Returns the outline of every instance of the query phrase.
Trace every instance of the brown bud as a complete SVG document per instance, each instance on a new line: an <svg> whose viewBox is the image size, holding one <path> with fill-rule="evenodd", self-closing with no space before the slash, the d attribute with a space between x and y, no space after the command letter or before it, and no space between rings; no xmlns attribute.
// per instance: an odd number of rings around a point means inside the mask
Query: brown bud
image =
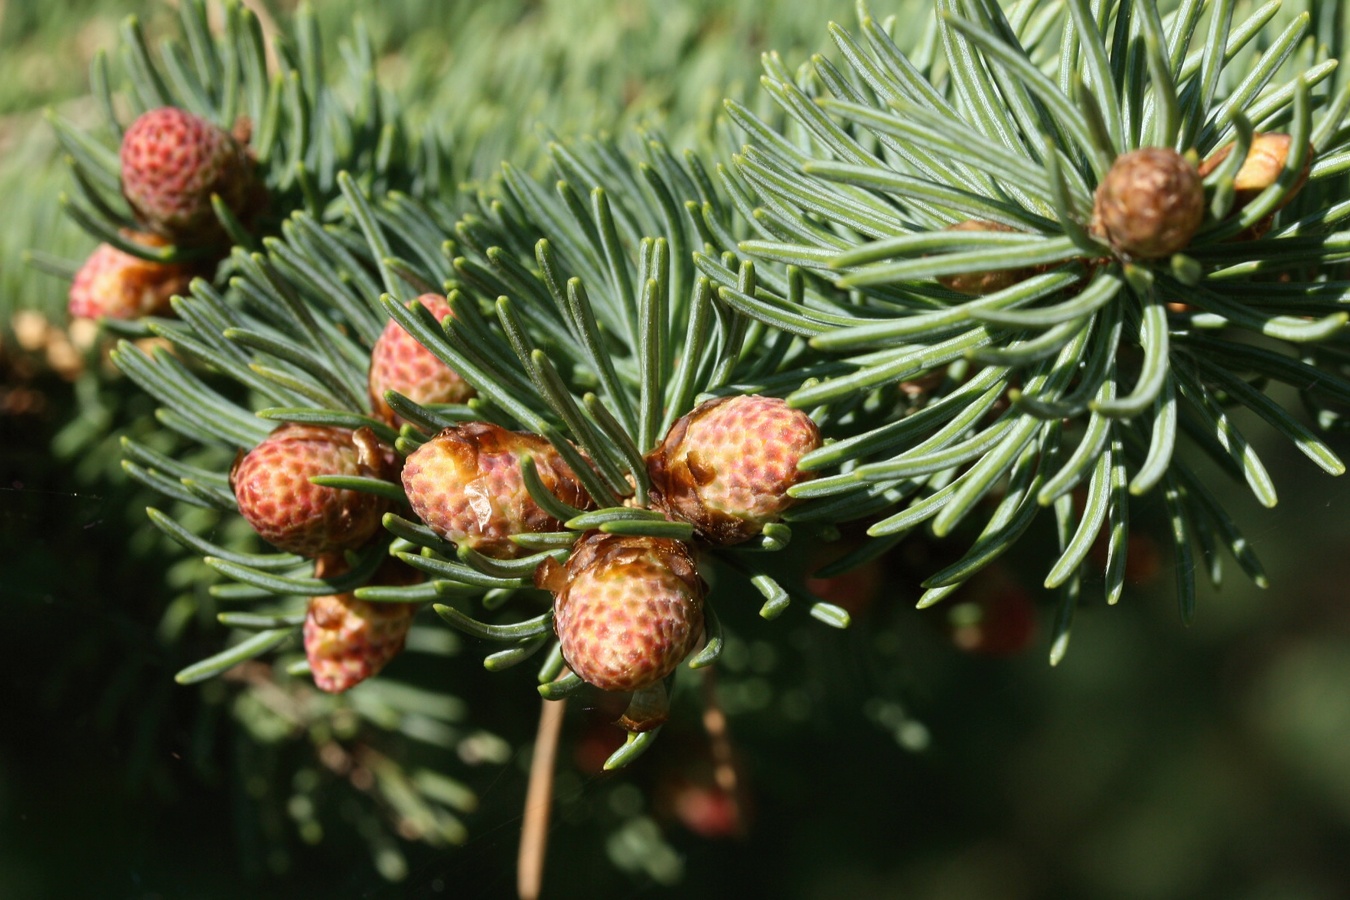
<svg viewBox="0 0 1350 900"><path fill-rule="evenodd" d="M1035 274L1036 268L1021 267L941 276L937 277L938 282L950 290L969 295L984 295L1008 288ZM1002 223L983 220L966 220L947 227L947 231L967 231L1017 233L1016 229Z"/></svg>
<svg viewBox="0 0 1350 900"><path fill-rule="evenodd" d="M1181 154L1169 148L1150 147L1130 152L1118 157L1096 191L1092 232L1107 239L1116 252L1126 256L1143 259L1165 258L1185 249L1203 221L1205 204L1201 177L1196 167Z"/></svg>
<svg viewBox="0 0 1350 900"><path fill-rule="evenodd" d="M1254 135L1248 154L1234 177L1235 196L1231 213L1236 214L1277 181L1286 166L1292 147L1292 136L1282 133L1259 133ZM1316 151L1310 144L1302 167L1294 183L1284 194L1279 203L1271 213L1237 236L1238 240L1259 238L1268 232L1273 223L1274 214L1293 199L1306 183ZM1200 165L1199 172L1202 178L1208 176L1231 155L1235 144L1230 143L1217 150Z"/></svg>

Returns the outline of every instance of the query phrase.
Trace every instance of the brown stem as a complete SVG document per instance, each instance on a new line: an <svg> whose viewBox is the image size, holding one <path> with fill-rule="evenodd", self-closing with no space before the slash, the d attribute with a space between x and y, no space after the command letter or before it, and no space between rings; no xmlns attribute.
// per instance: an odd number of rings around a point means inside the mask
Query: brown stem
<svg viewBox="0 0 1350 900"><path fill-rule="evenodd" d="M547 846L548 828L552 805L555 764L565 705L565 700L543 701L532 759L523 816L520 846L518 856L518 895L521 900L537 900L541 890Z"/></svg>

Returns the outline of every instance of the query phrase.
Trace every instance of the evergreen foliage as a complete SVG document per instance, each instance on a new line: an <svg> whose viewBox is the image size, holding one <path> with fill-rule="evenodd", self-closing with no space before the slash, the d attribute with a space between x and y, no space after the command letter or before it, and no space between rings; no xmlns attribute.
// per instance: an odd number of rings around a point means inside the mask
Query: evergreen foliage
<svg viewBox="0 0 1350 900"><path fill-rule="evenodd" d="M90 236L151 260L186 256L132 241L113 148L131 112L180 105L226 128L247 115L270 200L268 215L252 230L216 205L234 246L215 271L173 302L174 316L105 325L122 335L112 362L156 403L153 428L121 439L125 474L167 499L149 521L188 554L191 586L208 585L213 604L251 604L215 617L234 634L225 648L180 670L184 685L223 675L250 684L238 714L257 734L306 731L329 773L373 772L401 830L433 843L464 840L458 815L473 808L468 790L428 764L411 771L377 747L395 733L475 761L502 761L504 750L424 665L415 684L381 679L347 699L316 698L298 684L308 668L294 652L308 597L349 592L362 601L427 603L446 624L489 647L482 668L494 673L539 657L538 693L554 701L589 689L565 668L535 571L587 531L699 541L694 527L653 508L646 458L680 417L708 398L764 393L808 412L828 440L802 463L815 477L790 491L799 502L755 539L732 547L701 546L700 570L710 583L706 642L680 669L714 667L734 630L756 627L729 607L753 596L761 619L800 614L845 629L851 613L808 590L791 550L867 534L816 576L840 576L910 541L944 540L958 549L922 576L921 609L939 604L1016 546L1048 508L1055 544L1042 584L1058 593L1050 661L1062 660L1102 534L1107 548L1101 594L1112 605L1123 596L1132 530L1161 498L1183 622L1196 616L1196 567L1218 584L1220 547L1260 586L1265 572L1222 500L1230 478L1273 507L1277 481L1243 430L1258 419L1331 476L1345 467L1319 429L1341 428L1350 393L1344 274L1350 87L1327 54L1341 43L1324 5L1294 16L1229 0L1184 0L1173 10L1142 0L938 0L919 34L860 6L857 27L829 26L837 56L817 55L797 70L767 54L758 100L729 100L715 119L692 90L628 111L671 113L670 138L653 126L546 139L543 152L496 164L519 135L490 109L439 129L427 111L458 91L454 77L413 89L433 99L408 111L380 84L372 41L360 27L331 75L313 14L302 7L293 29L269 42L247 8L229 2L215 31L204 0L183 0L180 40L151 53L134 19L123 28L120 76L102 55L92 69L101 130L53 118L73 175L64 209ZM371 478L327 476L323 486L374 493L393 503L380 538L349 554L341 574L317 574L307 558L260 549L238 525L228 466L283 422L367 430L403 458L448 426L479 420L544 436L581 479L596 509L572 509L550 494L527 459L521 472L533 500L563 523L563 531L515 535L530 554L504 561L452 544L415 519L398 484ZM1204 220L1182 251L1144 260L1121 250L1098 227L1098 188L1120 156L1142 147L1172 147L1194 166L1233 146L1204 176ZM462 404L420 404L392 392L385 399L405 424L395 427L372 412L365 382L372 347L391 318L474 387L477 397ZM1235 178L1257 135L1285 131L1291 149L1267 187L1240 197ZM412 649L452 657L461 646L423 615ZM404 588L371 583L391 555L426 575ZM566 45L527 53L511 77L540 80ZM644 730L608 756L605 769L630 765L656 738ZM427 292L446 295L453 315L442 323L411 298ZM360 731L359 751L335 763L321 754ZM69 275L53 254L33 254L41 268ZM1298 391L1313 425L1288 400Z"/></svg>

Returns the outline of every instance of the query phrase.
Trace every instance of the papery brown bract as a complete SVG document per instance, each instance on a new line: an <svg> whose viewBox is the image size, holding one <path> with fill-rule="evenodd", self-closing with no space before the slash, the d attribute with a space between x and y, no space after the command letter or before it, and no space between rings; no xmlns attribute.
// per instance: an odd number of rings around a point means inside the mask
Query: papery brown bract
<svg viewBox="0 0 1350 900"><path fill-rule="evenodd" d="M74 318L102 318L129 320L169 313L172 296L187 294L192 279L204 271L201 266L185 263L167 263L144 259L105 243L99 245L76 273L69 292L68 312ZM164 246L165 240L159 235L126 231L123 236L149 247Z"/></svg>
<svg viewBox="0 0 1350 900"><path fill-rule="evenodd" d="M530 552L511 540L513 534L560 531L563 524L539 507L527 490L519 467L526 454L533 458L541 483L561 501L576 508L588 508L592 502L577 478L550 443L538 435L511 431L491 423L473 422L447 428L409 455L403 467L402 480L409 501L419 518L443 538L495 558L515 558Z"/></svg>
<svg viewBox="0 0 1350 900"><path fill-rule="evenodd" d="M1277 181L1285 169L1292 147L1292 136L1284 133L1267 132L1254 135L1247 155L1234 177L1234 200L1228 215L1236 215ZM1233 240L1253 240L1264 236L1273 225L1275 213L1292 201L1307 182L1315 155L1314 149L1310 144L1303 165L1293 183L1282 195L1280 201L1270 213L1237 235ZM1199 167L1201 178L1206 177L1230 156L1235 146L1230 143L1213 152Z"/></svg>

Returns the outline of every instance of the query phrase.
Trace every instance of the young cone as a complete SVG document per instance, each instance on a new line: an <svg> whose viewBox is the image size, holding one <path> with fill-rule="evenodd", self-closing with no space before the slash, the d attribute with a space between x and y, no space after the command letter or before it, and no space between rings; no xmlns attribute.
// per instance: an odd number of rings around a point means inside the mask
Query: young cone
<svg viewBox="0 0 1350 900"><path fill-rule="evenodd" d="M548 441L538 435L510 431L494 424L476 422L449 427L408 456L401 476L409 501L418 517L443 538L495 558L515 558L530 552L509 539L515 534L562 530L562 523L539 507L528 492L519 469L525 455L532 456L542 484L557 498L572 507L587 508L592 502L574 474Z"/></svg>
<svg viewBox="0 0 1350 900"><path fill-rule="evenodd" d="M414 603L371 602L358 599L351 593L313 597L309 602L303 632L305 651L316 686L328 693L340 693L377 674L403 649L407 634L419 605ZM381 584L412 584L420 580L420 574L391 559L381 569L374 582ZM319 558L315 570L316 578L335 574L344 568L340 556Z"/></svg>
<svg viewBox="0 0 1350 900"><path fill-rule="evenodd" d="M439 403L463 403L475 395L474 389L456 372L446 365L395 322L391 320L373 346L368 381L373 413L397 428L402 422L385 401L385 392L392 390L420 404ZM412 301L423 304L440 322L451 316L451 310L444 297L434 294L425 294Z"/></svg>
<svg viewBox="0 0 1350 900"><path fill-rule="evenodd" d="M262 537L280 549L311 557L337 553L361 546L378 531L388 502L374 494L314 485L308 479L321 475L387 477L389 473L385 453L368 428L355 430L289 424L281 426L253 450L237 459L230 473L230 483L242 515Z"/></svg>
<svg viewBox="0 0 1350 900"><path fill-rule="evenodd" d="M787 489L814 476L797 470L801 457L820 446L820 430L805 412L791 409L782 399L753 395L708 400L672 425L662 444L647 456L647 465L655 504L673 517L692 523L704 539L724 545L742 542L761 532L765 524L777 520L793 502Z"/></svg>
<svg viewBox="0 0 1350 900"><path fill-rule="evenodd" d="M187 293L192 278L199 274L197 267L185 264L171 264L152 261L128 254L108 244L100 244L76 273L69 294L68 312L74 318L104 318L128 320L167 313L173 296ZM149 246L162 246L165 242L159 235L129 232L127 236Z"/></svg>
<svg viewBox="0 0 1350 900"><path fill-rule="evenodd" d="M1196 166L1171 148L1149 147L1123 154L1117 158L1096 191L1092 233L1106 237L1115 251L1131 258L1150 259L1167 257L1186 249L1204 218L1205 203L1202 182Z"/></svg>
<svg viewBox="0 0 1350 900"><path fill-rule="evenodd" d="M143 113L125 132L120 151L122 192L144 227L183 245L212 245L222 243L225 236L212 206L211 197L217 194L228 208L243 220L249 218L260 191L253 160L245 147L229 133L202 118L175 107L163 107Z"/></svg>
<svg viewBox="0 0 1350 900"><path fill-rule="evenodd" d="M554 625L566 664L583 680L606 691L629 692L651 687L670 674L697 644L703 633L703 603L707 587L697 572L693 550L681 541L657 537L608 535L592 531L580 537L564 568L548 560L536 573L536 585L554 592Z"/></svg>

